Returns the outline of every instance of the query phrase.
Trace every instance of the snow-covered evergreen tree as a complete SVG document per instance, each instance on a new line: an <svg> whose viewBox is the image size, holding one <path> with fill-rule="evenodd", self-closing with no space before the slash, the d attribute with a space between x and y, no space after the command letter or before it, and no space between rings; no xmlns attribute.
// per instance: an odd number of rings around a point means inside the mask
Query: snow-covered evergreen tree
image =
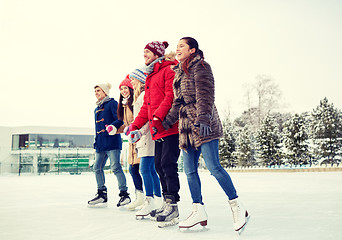
<svg viewBox="0 0 342 240"><path fill-rule="evenodd" d="M253 140L253 136L251 132L249 130L247 126L245 126L245 127L241 129L237 138L237 146L236 150L235 155L236 156L238 165L244 167L250 167L255 165L256 164L254 147Z"/></svg>
<svg viewBox="0 0 342 240"><path fill-rule="evenodd" d="M227 119L223 121L223 138L220 139L219 144L219 152L220 162L223 167L235 167L236 165L236 159L233 153L235 152L236 148L236 139L235 135L236 135L233 124Z"/></svg>
<svg viewBox="0 0 342 240"><path fill-rule="evenodd" d="M284 138L283 141L286 151L285 157L287 158L287 162L292 165L301 165L308 164L310 160L308 149L308 135L307 130L305 127L305 119L302 115L295 114L292 118L286 121L284 125L283 134Z"/></svg>
<svg viewBox="0 0 342 240"><path fill-rule="evenodd" d="M282 163L281 142L281 136L279 132L277 124L273 116L267 114L261 124L260 128L257 132L256 140L257 140L257 150L259 160L263 165L268 166L278 165L279 167Z"/></svg>
<svg viewBox="0 0 342 240"><path fill-rule="evenodd" d="M312 115L311 132L314 142L317 146L317 151L318 157L320 157L322 162L328 163L332 165L335 163L341 161L336 158L340 153L340 150L342 146L341 135L342 124L341 113L338 109L334 108L334 105L329 103L327 98L320 101L320 105L315 109L313 110Z"/></svg>

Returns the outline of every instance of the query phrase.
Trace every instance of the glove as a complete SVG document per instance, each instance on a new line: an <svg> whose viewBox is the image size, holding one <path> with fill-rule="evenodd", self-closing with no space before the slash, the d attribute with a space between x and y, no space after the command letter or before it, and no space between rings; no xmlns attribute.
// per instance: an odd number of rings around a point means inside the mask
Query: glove
<svg viewBox="0 0 342 240"><path fill-rule="evenodd" d="M123 132L127 137L131 131L130 127L131 125L127 126L126 126L123 131Z"/></svg>
<svg viewBox="0 0 342 240"><path fill-rule="evenodd" d="M162 122L162 125L165 130L167 130L172 127L171 123L165 118Z"/></svg>
<svg viewBox="0 0 342 240"><path fill-rule="evenodd" d="M107 131L109 135L115 135L117 131L117 128L113 125L105 125L106 129L106 131Z"/></svg>
<svg viewBox="0 0 342 240"><path fill-rule="evenodd" d="M127 137L129 135L131 131L136 130L138 129L133 125L131 123L130 125L125 127L123 132Z"/></svg>
<svg viewBox="0 0 342 240"><path fill-rule="evenodd" d="M205 137L209 136L212 131L211 127L208 125L204 123L201 123L194 125L200 128L200 135L201 137Z"/></svg>
<svg viewBox="0 0 342 240"><path fill-rule="evenodd" d="M158 132L162 132L164 130L160 119L156 117L153 117L152 123L151 124L153 132L152 134L153 138Z"/></svg>
<svg viewBox="0 0 342 240"><path fill-rule="evenodd" d="M139 130L135 130L130 132L130 136L129 138L131 141L131 143L135 143L139 141L141 139L142 135L142 134Z"/></svg>

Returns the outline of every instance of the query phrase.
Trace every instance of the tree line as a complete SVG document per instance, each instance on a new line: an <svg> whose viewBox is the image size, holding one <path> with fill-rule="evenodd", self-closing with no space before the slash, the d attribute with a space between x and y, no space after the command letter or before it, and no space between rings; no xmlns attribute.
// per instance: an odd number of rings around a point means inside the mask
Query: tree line
<svg viewBox="0 0 342 240"><path fill-rule="evenodd" d="M257 83L252 88L247 90L247 103L248 109L241 114L241 116L231 121L228 116L223 121L224 136L220 140L219 152L221 164L225 167L251 167L255 166L278 167L286 165L291 167L323 164L327 165L340 164L342 155L342 112L329 102L327 98L322 99L317 107L310 112L306 112L299 114L282 113L277 111L279 104L278 100L281 95L278 86L274 83L273 79L267 76L257 76ZM255 101L251 101L251 92L256 93Z"/></svg>

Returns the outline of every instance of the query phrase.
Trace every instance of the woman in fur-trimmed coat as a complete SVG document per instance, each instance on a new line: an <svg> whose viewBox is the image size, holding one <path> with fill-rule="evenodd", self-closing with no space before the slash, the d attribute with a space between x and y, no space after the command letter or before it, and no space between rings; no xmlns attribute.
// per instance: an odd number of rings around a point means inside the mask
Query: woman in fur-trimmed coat
<svg viewBox="0 0 342 240"><path fill-rule="evenodd" d="M218 151L219 139L223 134L222 127L218 113L214 103L215 95L214 78L209 64L204 61L203 53L199 48L196 40L189 37L185 37L180 40L177 46L176 54L180 63L174 67L175 75L173 86L174 92L174 99L172 107L162 123L163 127L167 130L175 122L179 119L179 145L183 152L184 171L187 176L188 183L193 201L193 210L189 217L185 220L179 223L179 228L190 228L196 224L207 225L207 215L205 211L201 193L201 185L198 170L198 160L201 153L202 153L205 163L210 172L216 179L228 197L233 215L234 227L235 231L240 231L245 225L248 219L248 213L239 200L235 188L229 175L220 164Z"/></svg>

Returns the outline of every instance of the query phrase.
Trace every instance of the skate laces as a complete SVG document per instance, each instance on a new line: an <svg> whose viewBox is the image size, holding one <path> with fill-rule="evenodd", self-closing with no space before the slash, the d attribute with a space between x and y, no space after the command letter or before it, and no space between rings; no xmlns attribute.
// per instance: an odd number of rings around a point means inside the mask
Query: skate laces
<svg viewBox="0 0 342 240"><path fill-rule="evenodd" d="M172 207L170 203L166 203L166 205L161 215L165 216L169 215L172 211Z"/></svg>
<svg viewBox="0 0 342 240"><path fill-rule="evenodd" d="M159 213L164 211L166 207L166 202L163 202L162 206L160 208L156 209L156 212L160 212Z"/></svg>
<svg viewBox="0 0 342 240"><path fill-rule="evenodd" d="M241 210L239 205L237 205L233 208L235 208L233 212L234 214L233 213L234 221L234 222L238 222L239 218L240 220Z"/></svg>

